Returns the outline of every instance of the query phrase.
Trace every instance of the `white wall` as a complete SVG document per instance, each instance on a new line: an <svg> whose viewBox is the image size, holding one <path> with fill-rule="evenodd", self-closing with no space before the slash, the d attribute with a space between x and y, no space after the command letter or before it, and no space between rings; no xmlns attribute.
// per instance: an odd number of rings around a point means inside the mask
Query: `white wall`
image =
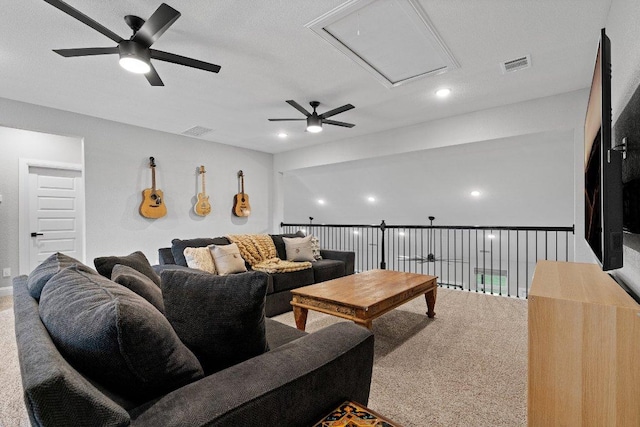
<svg viewBox="0 0 640 427"><path fill-rule="evenodd" d="M232 233L268 232L273 221L271 214L272 172L272 155L99 119L77 114L0 98L0 126L38 131L58 135L72 135L84 139L86 201L87 263L92 266L94 257L109 255L124 255L137 250L142 250L152 263L157 262L157 248L169 246L172 238L211 237ZM142 190L151 186L149 156L155 156L157 167L157 187L164 191L168 213L166 217L154 220L144 218L138 213ZM196 216L192 210L199 181L197 166L204 164L207 171L207 188L213 212L207 217ZM233 197L238 191L237 170L243 170L245 174L245 189L250 198L253 213L247 218L236 218L231 213ZM0 267L15 259L18 249L15 243L9 242L0 261ZM12 209L13 199L0 204L0 210ZM12 142L3 142L0 151L4 151ZM15 226L3 223L1 229L10 229ZM8 187L18 186L8 178Z"/></svg>
<svg viewBox="0 0 640 427"><path fill-rule="evenodd" d="M274 155L274 180L276 184L274 196L274 227L285 218L290 218L286 203L285 173L302 168L325 166L350 161L361 161L365 159L384 158L404 153L411 153L407 158L425 150L430 151L435 148L458 146L463 144L497 140L510 141L524 141L531 136L533 142L538 134L554 135L564 139L559 145L573 147L572 159L566 158L566 163L556 165L572 172L563 176L562 188L572 187L573 191L569 197L573 205L572 222L576 227L575 250L575 261L594 261L584 241L583 172L583 126L588 94L587 89L480 111L362 137L351 138L321 146L315 146ZM452 159L443 165L451 170L453 175L456 171L456 160ZM522 152L514 152L512 158L514 162L527 156ZM341 186L327 186L327 190L341 193ZM520 171L514 171L504 179L508 180L520 175ZM450 191L462 191L464 188L449 188ZM472 144L466 145L460 149L472 148ZM351 181L361 178L353 174ZM329 180L330 172L324 175ZM512 222L521 222L516 218Z"/></svg>
<svg viewBox="0 0 640 427"><path fill-rule="evenodd" d="M640 83L640 49L638 41L640 40L640 9L637 0L613 0L607 21L606 30L611 42L612 78L612 100L613 120L614 124ZM624 268L615 272L636 294L640 296L640 237L625 234L624 259Z"/></svg>
<svg viewBox="0 0 640 427"><path fill-rule="evenodd" d="M17 275L19 271L19 256L18 252L19 240L19 190L18 179L20 158L33 159L45 159L58 162L79 164L83 164L82 147L82 140L78 138L60 136L3 127L0 126L0 194L2 198L0 205L0 263L0 269L10 268L13 276ZM0 277L0 288L11 286L11 278Z"/></svg>
<svg viewBox="0 0 640 427"><path fill-rule="evenodd" d="M284 173L285 223L307 223L309 215L314 217L314 223L371 224L380 222L383 218L389 224L427 224L429 215L436 216L436 225L573 226L573 169L567 166L573 163L573 131L555 131L412 152L295 170ZM471 197L471 190L481 191L480 197ZM375 198L374 202L367 201L370 196ZM325 204L318 204L317 199L322 199Z"/></svg>

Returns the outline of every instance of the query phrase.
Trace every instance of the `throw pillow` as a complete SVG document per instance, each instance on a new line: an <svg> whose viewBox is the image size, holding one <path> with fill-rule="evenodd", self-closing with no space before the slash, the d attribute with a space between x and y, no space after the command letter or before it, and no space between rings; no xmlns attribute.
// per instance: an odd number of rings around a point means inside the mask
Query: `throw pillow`
<svg viewBox="0 0 640 427"><path fill-rule="evenodd" d="M215 238L197 238L184 240L178 239L173 239L172 242L171 252L177 265L181 265L187 267L188 265L184 256L184 249L188 247L205 247L212 244L219 245L226 245L230 243L230 241L224 237L217 237Z"/></svg>
<svg viewBox="0 0 640 427"><path fill-rule="evenodd" d="M283 260L286 260L286 250L285 245L283 239L285 237L289 238L298 237L304 237L306 233L299 231L291 234L282 234L270 235L274 243L278 257Z"/></svg>
<svg viewBox="0 0 640 427"><path fill-rule="evenodd" d="M320 247L319 240L317 237L313 236L311 238L311 244L313 256L315 260L321 260L322 258L320 251Z"/></svg>
<svg viewBox="0 0 640 427"><path fill-rule="evenodd" d="M288 261L316 261L315 256L314 258L311 242L312 235L306 237L292 238L288 238L284 237L283 240L285 244L287 258L285 259Z"/></svg>
<svg viewBox="0 0 640 427"><path fill-rule="evenodd" d="M206 374L215 372L263 353L268 350L265 332L265 315L264 308L267 288L268 274L255 271L242 274L226 276L203 274L177 270L166 270L161 273L166 316L181 340L191 349L201 362Z"/></svg>
<svg viewBox="0 0 640 427"><path fill-rule="evenodd" d="M164 307L161 290L154 282L145 275L128 266L117 264L113 267L111 280L131 290L142 297L149 302L162 313L164 313Z"/></svg>
<svg viewBox="0 0 640 427"><path fill-rule="evenodd" d="M101 276L87 273L73 266L61 271L49 280L42 293L39 306L40 316L52 339L66 360L86 375L114 392L135 401L147 401L203 377L202 367L195 356L180 340L166 318L147 301L132 291Z"/></svg>
<svg viewBox="0 0 640 427"><path fill-rule="evenodd" d="M184 249L184 256L186 260L188 267L204 271L209 273L216 274L216 269L211 252L209 247L201 247L193 248L189 247Z"/></svg>
<svg viewBox="0 0 640 427"><path fill-rule="evenodd" d="M56 274L61 270L72 265L78 265L79 269L89 273L97 274L98 273L74 258L58 252L51 255L33 270L29 275L27 281L27 286L29 293L34 299L38 300L46 283Z"/></svg>
<svg viewBox="0 0 640 427"><path fill-rule="evenodd" d="M159 287L161 286L160 278L158 274L154 271L145 255L141 251L137 251L126 256L115 256L99 257L94 259L94 264L98 272L103 276L107 278L111 278L113 267L117 264L125 265L134 269L148 277Z"/></svg>
<svg viewBox="0 0 640 427"><path fill-rule="evenodd" d="M234 243L222 246L214 245L209 246L211 254L213 258L216 270L220 276L236 273L245 272L247 271L244 260L240 254L238 246Z"/></svg>

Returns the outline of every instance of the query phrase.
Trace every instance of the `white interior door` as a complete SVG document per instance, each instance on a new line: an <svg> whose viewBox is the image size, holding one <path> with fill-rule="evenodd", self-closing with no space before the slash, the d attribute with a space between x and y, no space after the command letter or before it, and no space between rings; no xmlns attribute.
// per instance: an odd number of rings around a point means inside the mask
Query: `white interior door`
<svg viewBox="0 0 640 427"><path fill-rule="evenodd" d="M53 167L28 165L28 175L26 179L26 186L23 200L27 202L26 211L20 215L25 221L21 230L24 235L20 237L28 251L23 251L21 258L21 269L24 274L31 271L40 263L55 252L61 252L84 262L84 193L82 175L82 171L77 169L66 169L62 167Z"/></svg>

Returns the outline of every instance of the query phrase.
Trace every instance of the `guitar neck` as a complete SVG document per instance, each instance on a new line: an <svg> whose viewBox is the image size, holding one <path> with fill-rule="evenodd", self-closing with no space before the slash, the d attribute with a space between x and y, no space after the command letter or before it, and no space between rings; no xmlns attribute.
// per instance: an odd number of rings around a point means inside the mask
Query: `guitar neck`
<svg viewBox="0 0 640 427"><path fill-rule="evenodd" d="M241 175L241 192L244 196L244 177L245 176Z"/></svg>
<svg viewBox="0 0 640 427"><path fill-rule="evenodd" d="M152 193L155 194L156 190L156 184L155 171L155 167L153 166L151 167L152 173Z"/></svg>
<svg viewBox="0 0 640 427"><path fill-rule="evenodd" d="M202 177L202 191L204 197L206 194L206 190L205 177L204 172L201 173Z"/></svg>

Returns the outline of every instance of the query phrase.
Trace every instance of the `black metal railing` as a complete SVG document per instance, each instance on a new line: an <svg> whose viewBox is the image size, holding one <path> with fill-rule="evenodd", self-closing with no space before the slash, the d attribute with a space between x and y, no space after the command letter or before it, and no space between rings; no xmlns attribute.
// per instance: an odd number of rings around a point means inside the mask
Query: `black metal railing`
<svg viewBox="0 0 640 427"><path fill-rule="evenodd" d="M293 233L300 231L317 236L323 249L355 251L355 271L359 272L377 268L426 274L438 276L438 285L471 291L527 298L536 262L540 259L566 261L573 260L574 227L469 226L403 225L387 225L384 220L378 225L356 224L315 224L311 222L306 224L281 223L282 233Z"/></svg>

